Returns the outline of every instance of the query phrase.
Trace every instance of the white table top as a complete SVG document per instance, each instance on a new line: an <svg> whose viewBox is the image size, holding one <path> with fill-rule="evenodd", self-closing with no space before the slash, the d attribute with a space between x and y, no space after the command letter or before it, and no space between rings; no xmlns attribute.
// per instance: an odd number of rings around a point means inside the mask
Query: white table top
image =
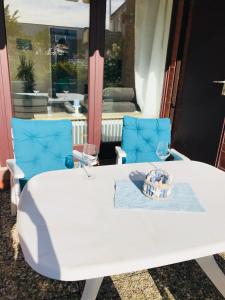
<svg viewBox="0 0 225 300"><path fill-rule="evenodd" d="M40 96L47 97L48 95L48 93L43 93L45 92L41 93L43 92L34 93L28 92L29 93L20 92L19 93L15 93L16 95L31 96Z"/></svg>
<svg viewBox="0 0 225 300"><path fill-rule="evenodd" d="M34 270L48 277L63 280L80 280L117 274L161 266L210 255L225 251L225 220L224 216L225 208L225 172L203 163L191 161L160 162L159 165L173 175L175 182L188 182L191 186L206 211L202 213L179 213L144 210L114 209L114 180L128 178L130 172L135 171L147 173L153 167L147 163L94 167L91 171L96 175L94 179L88 180L83 169L55 171L47 172L33 177L24 188L18 208L17 223L21 246L25 259Z"/></svg>
<svg viewBox="0 0 225 300"><path fill-rule="evenodd" d="M80 101L84 99L84 95L83 94L73 93L58 93L56 94L57 98L53 98L49 97L48 96L48 93L45 93L39 92L37 93L16 93L17 95L32 96L42 96L48 97L48 99L49 102L52 103L62 103L62 102L78 100Z"/></svg>
<svg viewBox="0 0 225 300"><path fill-rule="evenodd" d="M50 98L49 96L49 103L60 103L69 101L73 101L78 100L80 101L84 99L84 95L76 93L67 93L69 94L61 93L57 93L57 98Z"/></svg>

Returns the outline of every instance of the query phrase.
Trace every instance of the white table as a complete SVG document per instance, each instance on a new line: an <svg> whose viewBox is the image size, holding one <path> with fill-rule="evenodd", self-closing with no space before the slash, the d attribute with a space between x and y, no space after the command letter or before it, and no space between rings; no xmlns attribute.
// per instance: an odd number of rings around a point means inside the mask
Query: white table
<svg viewBox="0 0 225 300"><path fill-rule="evenodd" d="M49 103L49 104L54 103L62 103L68 101L74 101L78 100L80 101L84 99L84 95L83 94L73 93L58 93L56 94L57 98L53 98L49 97L48 96L48 93L39 92L37 93L24 93L20 92L22 93L16 93L16 95L29 96L38 96L48 97L48 99Z"/></svg>
<svg viewBox="0 0 225 300"><path fill-rule="evenodd" d="M54 103L61 103L69 101L80 101L84 99L84 95L76 93L66 93L68 94L62 93L57 93L57 98L50 98L49 96L48 102L49 100L49 104Z"/></svg>
<svg viewBox="0 0 225 300"><path fill-rule="evenodd" d="M15 93L16 95L27 96L38 96L47 97L48 95L48 93L41 93L43 92L34 93L28 92L30 93L18 92L20 93Z"/></svg>
<svg viewBox="0 0 225 300"><path fill-rule="evenodd" d="M189 161L175 161L171 162L158 163L173 176L175 182L182 181L190 184L206 211L202 213L176 213L159 211L119 209L114 209L114 180L128 178L130 172L135 171L147 173L152 167L149 163L139 164L105 166L92 168L95 178L89 181L83 169L52 171L35 176L28 183L23 190L18 208L17 225L21 246L25 259L30 266L39 273L54 279L73 281L87 279L82 299L95 299L103 277L128 272L157 267L174 263L195 259L225 297L225 278L211 255L225 250L225 173L213 167L199 162Z"/></svg>

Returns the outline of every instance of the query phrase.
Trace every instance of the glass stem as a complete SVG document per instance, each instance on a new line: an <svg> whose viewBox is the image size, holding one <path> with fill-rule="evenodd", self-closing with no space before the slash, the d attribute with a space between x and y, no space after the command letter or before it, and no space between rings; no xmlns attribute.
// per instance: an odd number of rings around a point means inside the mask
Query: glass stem
<svg viewBox="0 0 225 300"><path fill-rule="evenodd" d="M85 172L89 179L91 176L91 175L88 170L86 166L83 164L83 168Z"/></svg>

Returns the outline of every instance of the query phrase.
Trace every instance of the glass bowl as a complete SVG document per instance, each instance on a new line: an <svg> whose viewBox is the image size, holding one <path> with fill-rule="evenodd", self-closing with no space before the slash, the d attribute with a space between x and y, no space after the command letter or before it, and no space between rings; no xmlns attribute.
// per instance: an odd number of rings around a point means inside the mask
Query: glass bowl
<svg viewBox="0 0 225 300"><path fill-rule="evenodd" d="M156 199L154 200L160 199L164 199L168 198L171 194L172 190L172 177L165 170L157 169L149 172L146 177L144 181L143 190L143 194L150 198L151 199Z"/></svg>

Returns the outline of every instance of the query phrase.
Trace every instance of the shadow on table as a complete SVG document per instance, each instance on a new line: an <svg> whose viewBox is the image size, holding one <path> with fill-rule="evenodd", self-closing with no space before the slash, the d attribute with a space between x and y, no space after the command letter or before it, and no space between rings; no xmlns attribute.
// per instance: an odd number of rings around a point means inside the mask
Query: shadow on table
<svg viewBox="0 0 225 300"><path fill-rule="evenodd" d="M48 265L49 267L47 273L45 272L46 275L50 277L60 278L60 267L51 239L46 222L42 215L38 209L36 204L31 194L27 191L28 195L25 200L30 201L29 205L24 204L22 207L22 211L26 213L32 222L35 226L37 230L38 252L37 262L34 261L31 255L27 246L24 242L20 236L20 242L24 251L26 251L26 256L27 260L30 265L38 266L42 261L42 256L45 256L45 253L43 251L43 246L45 250L48 245L48 258L49 256ZM98 299L120 299L116 289L110 277L105 277L100 289ZM81 296L84 286L84 281L78 283L79 288ZM20 208L21 211L21 205Z"/></svg>
<svg viewBox="0 0 225 300"><path fill-rule="evenodd" d="M20 242L24 251L26 251L26 256L28 263L32 266L33 265L39 267L39 265L43 260L42 256L45 256L45 253L43 251L43 247L45 250L48 245L48 256L50 260L48 260L48 274L44 273L50 277L60 278L60 267L51 239L46 222L42 215L38 209L36 204L31 194L27 191L27 198L22 200L29 200L29 205L24 204L19 210L25 212L35 226L37 231L38 251L38 258L37 256L38 261L36 263L33 259L26 244L25 244L21 236L20 238ZM116 289L110 277L105 277L100 289L98 299L120 299ZM84 286L84 282L80 282L79 287L82 292ZM76 255L76 251L74 254Z"/></svg>
<svg viewBox="0 0 225 300"><path fill-rule="evenodd" d="M158 289L163 299L175 299L184 300L188 299L195 300L203 300L207 299L220 300L224 299L220 293L215 287L198 265L196 261L192 260L190 261L161 267L148 270ZM225 264L224 260L221 257L221 261Z"/></svg>
<svg viewBox="0 0 225 300"><path fill-rule="evenodd" d="M33 239L34 246L32 243L32 237L30 237L30 245L27 245L23 238L20 234L19 237L20 243L24 253L25 259L31 267L37 270L37 272L42 272L44 267L44 275L53 278L57 279L61 277L60 271L60 267L51 238L49 232L47 224L45 220L42 215L38 209L37 205L30 192L26 190L27 191L23 191L23 196L24 194L23 200L19 208L21 212L25 213L31 221L35 227L36 231L36 235ZM37 248L36 252L37 256L34 258L30 252L30 247ZM46 255L48 258L46 261ZM24 227L23 230L24 233ZM37 245L34 244L37 243Z"/></svg>
<svg viewBox="0 0 225 300"><path fill-rule="evenodd" d="M67 282L51 279L43 276L34 271L25 261L17 238L15 222L16 222L16 218L11 216L10 211L10 194L7 190L3 192L0 192L0 247L1 251L0 260L0 291L1 299L12 299L10 300L19 299L46 299L50 300L73 299L77 300L81 298L81 290L79 286L84 284L84 282Z"/></svg>
<svg viewBox="0 0 225 300"><path fill-rule="evenodd" d="M144 179L145 181L146 174L137 170L136 171L132 171L129 175L130 180L131 180L136 187L142 192L143 185Z"/></svg>
<svg viewBox="0 0 225 300"><path fill-rule="evenodd" d="M24 257L19 244L16 232L16 218L11 216L10 209L10 195L9 191L0 192L0 250L0 291L1 299L9 299L13 300L26 299L37 300L35 299L62 300L72 299L76 300L80 300L84 286L85 281L61 281L48 278L39 274L35 271L25 262ZM103 281L97 298L98 300L105 299L121 299L110 277L106 277Z"/></svg>

